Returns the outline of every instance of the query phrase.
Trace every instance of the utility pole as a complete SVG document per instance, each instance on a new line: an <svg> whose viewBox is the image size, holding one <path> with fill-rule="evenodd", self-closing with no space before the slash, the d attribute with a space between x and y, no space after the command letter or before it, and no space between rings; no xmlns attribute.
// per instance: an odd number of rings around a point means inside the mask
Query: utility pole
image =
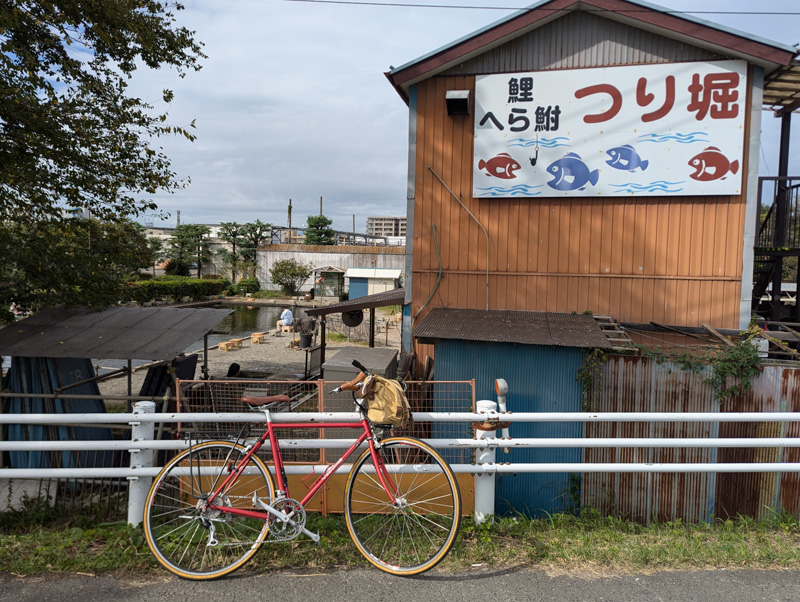
<svg viewBox="0 0 800 602"><path fill-rule="evenodd" d="M291 226L292 210L292 200L290 197L288 207L288 241L291 245L292 232L291 231L292 224Z"/></svg>
<svg viewBox="0 0 800 602"><path fill-rule="evenodd" d="M323 211L322 206L323 198L324 197L320 196L320 206L319 215L321 216L323 215Z"/></svg>

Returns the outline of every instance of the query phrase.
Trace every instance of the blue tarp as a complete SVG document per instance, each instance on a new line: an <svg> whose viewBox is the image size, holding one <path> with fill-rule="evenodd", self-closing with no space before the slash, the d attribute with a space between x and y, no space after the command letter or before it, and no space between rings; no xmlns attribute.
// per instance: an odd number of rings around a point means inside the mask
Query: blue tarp
<svg viewBox="0 0 800 602"><path fill-rule="evenodd" d="M94 369L89 359L59 358L35 358L13 357L10 370L6 376L3 390L20 393L54 393L56 389L93 377ZM2 412L6 414L25 414L48 413L62 414L77 413L106 413L105 402L99 399L71 399L67 395L100 395L96 381L67 389L64 398L22 397L3 398ZM9 453L12 468L89 467L113 466L114 461L113 452L75 451L13 451ZM4 438L9 441L94 440L112 440L113 436L110 428L43 425L11 425L7 426Z"/></svg>

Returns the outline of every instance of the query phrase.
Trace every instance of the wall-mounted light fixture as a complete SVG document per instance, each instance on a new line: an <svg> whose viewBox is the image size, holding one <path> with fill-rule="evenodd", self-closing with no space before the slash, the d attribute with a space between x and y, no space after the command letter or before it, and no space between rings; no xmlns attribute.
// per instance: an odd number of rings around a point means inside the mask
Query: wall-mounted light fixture
<svg viewBox="0 0 800 602"><path fill-rule="evenodd" d="M460 115L470 115L470 90L448 90L446 93L446 102L447 112L449 116Z"/></svg>

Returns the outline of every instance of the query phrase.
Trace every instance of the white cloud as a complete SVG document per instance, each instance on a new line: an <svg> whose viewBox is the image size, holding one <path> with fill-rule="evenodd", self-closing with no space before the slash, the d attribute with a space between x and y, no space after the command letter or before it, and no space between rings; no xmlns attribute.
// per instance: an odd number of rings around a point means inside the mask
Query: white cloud
<svg viewBox="0 0 800 602"><path fill-rule="evenodd" d="M174 89L176 97L169 109L171 122L185 127L195 119L197 140L191 144L181 137L159 141L173 161L173 170L193 181L185 190L156 197L160 207L173 215L165 224L174 224L176 210L181 210L181 222L210 223L259 220L285 225L289 197L293 200L293 224L305 223L305 216L319 212L319 197L323 196L323 209L338 230L351 230L354 213L358 230L363 232L366 215L401 215L405 213L408 111L383 74L392 65L399 66L498 20L514 11L381 7L256 0L193 0L178 15L179 23L195 31L208 56L201 71L178 78L174 71L137 72L131 89L144 98L159 99L163 88ZM717 14L698 17L784 43L795 43L800 17L775 17ZM702 10L737 11L797 11L796 0L768 0L754 7L750 0L715 0L702 3ZM764 114L764 157L773 174L777 167L777 121ZM681 11L698 7L697 0L662 0L661 4ZM502 5L527 6L525 2L513 0ZM474 6L492 4L486 0L471 0Z"/></svg>

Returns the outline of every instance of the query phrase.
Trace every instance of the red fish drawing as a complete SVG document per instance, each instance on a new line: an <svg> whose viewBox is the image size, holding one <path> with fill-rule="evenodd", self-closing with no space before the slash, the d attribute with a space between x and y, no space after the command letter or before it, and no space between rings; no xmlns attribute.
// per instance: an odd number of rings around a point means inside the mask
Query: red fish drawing
<svg viewBox="0 0 800 602"><path fill-rule="evenodd" d="M737 159L730 163L718 148L712 146L705 149L690 160L688 164L696 170L690 177L699 181L710 181L724 178L729 171L733 174L737 173L739 166Z"/></svg>
<svg viewBox="0 0 800 602"><path fill-rule="evenodd" d="M488 175L504 179L511 179L516 177L514 172L522 167L521 165L507 153L501 153L488 161L480 160L478 164L478 169L485 169Z"/></svg>

